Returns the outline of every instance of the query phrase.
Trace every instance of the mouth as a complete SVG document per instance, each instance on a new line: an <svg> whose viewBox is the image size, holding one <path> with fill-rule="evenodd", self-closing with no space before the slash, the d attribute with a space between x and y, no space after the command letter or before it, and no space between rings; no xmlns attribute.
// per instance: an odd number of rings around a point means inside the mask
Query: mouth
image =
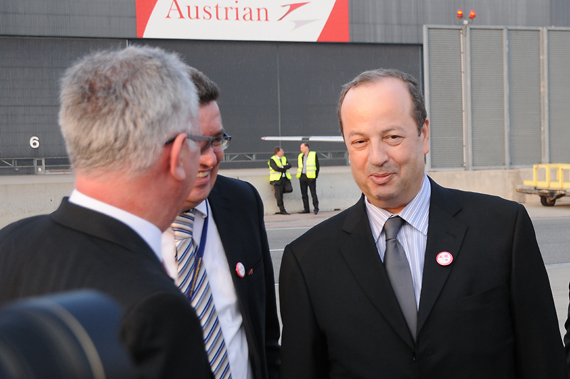
<svg viewBox="0 0 570 379"><path fill-rule="evenodd" d="M385 184L391 180L395 174L393 173L375 173L370 175L369 176L369 177L375 184L380 185Z"/></svg>
<svg viewBox="0 0 570 379"><path fill-rule="evenodd" d="M209 176L209 171L201 171L203 172L198 172L197 177L198 178L204 178Z"/></svg>

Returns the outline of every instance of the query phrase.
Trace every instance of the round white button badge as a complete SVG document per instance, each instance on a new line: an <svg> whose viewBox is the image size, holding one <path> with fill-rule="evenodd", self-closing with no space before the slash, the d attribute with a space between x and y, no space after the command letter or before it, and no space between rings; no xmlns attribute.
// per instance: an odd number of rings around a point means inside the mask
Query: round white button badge
<svg viewBox="0 0 570 379"><path fill-rule="evenodd" d="M436 258L437 263L442 266L447 266L451 264L453 260L453 256L448 252L444 251L439 253Z"/></svg>
<svg viewBox="0 0 570 379"><path fill-rule="evenodd" d="M244 265L240 262L238 262L236 266L236 271L239 277L240 276L242 279L245 275L245 269Z"/></svg>

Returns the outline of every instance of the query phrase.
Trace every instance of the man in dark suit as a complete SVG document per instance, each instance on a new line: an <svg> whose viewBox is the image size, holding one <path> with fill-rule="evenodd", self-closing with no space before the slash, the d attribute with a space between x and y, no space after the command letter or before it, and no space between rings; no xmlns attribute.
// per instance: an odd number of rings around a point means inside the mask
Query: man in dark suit
<svg viewBox="0 0 570 379"><path fill-rule="evenodd" d="M256 379L277 378L280 363L279 328L276 305L273 268L263 218L263 205L258 193L250 183L218 175L218 169L231 137L225 134L217 101L219 91L215 83L198 70L191 69L190 73L200 99L200 123L203 135L215 138L202 152L197 180L176 221L163 235L163 243L166 265L170 273L200 315L208 315L202 317L206 348L210 353L212 371L216 377L229 377L230 372L233 379ZM191 235L180 236L181 230L188 226L192 227ZM215 348L210 347L211 334L219 341ZM204 307L200 303L203 298L211 300Z"/></svg>
<svg viewBox="0 0 570 379"><path fill-rule="evenodd" d="M495 197L443 188L424 175L424 157L429 151L429 126L421 92L414 78L399 71L381 69L363 73L343 87L339 103L341 129L349 154L353 176L364 195L354 206L317 226L285 248L280 275L280 294L283 325L281 378L486 378L567 378L564 355L548 279L529 216L521 205Z"/></svg>
<svg viewBox="0 0 570 379"><path fill-rule="evenodd" d="M169 226L192 187L196 177L200 149L195 141L205 143L198 126L198 102L195 88L186 72L187 66L174 55L156 48L130 47L122 50L101 52L87 56L67 70L62 81L59 122L75 175L75 189L69 198L64 198L58 210L49 215L28 218L10 225L0 231L0 305L21 298L84 288L98 290L109 295L120 303L124 310L120 331L121 340L128 350L136 366L136 376L151 378L211 378L207 359L202 348L199 321L164 269L161 252L161 232Z"/></svg>

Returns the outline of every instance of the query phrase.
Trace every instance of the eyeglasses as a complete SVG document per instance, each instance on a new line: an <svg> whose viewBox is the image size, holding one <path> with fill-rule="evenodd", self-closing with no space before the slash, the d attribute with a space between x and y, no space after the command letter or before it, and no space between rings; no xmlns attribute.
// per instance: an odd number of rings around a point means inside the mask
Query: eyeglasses
<svg viewBox="0 0 570 379"><path fill-rule="evenodd" d="M200 149L202 155L212 146L215 152L224 151L227 148L232 137L225 132L222 136L218 137L212 137L187 134L187 138L192 140L196 142L200 142ZM166 146L174 142L177 136L175 136L167 141L164 145Z"/></svg>

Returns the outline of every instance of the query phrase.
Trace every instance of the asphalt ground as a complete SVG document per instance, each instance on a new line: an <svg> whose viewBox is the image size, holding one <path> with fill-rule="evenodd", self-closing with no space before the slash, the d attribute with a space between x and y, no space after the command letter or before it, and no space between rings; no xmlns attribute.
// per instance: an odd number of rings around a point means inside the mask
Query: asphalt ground
<svg viewBox="0 0 570 379"><path fill-rule="evenodd" d="M565 333L564 324L568 314L569 296L570 266L570 199L563 198L558 200L554 207L545 207L537 203L524 204L533 222L544 262L549 276L560 327L561 334ZM304 233L315 225L338 213L337 212L321 212L317 215L311 214L272 215L265 217L265 222L275 274L276 290L278 296L279 272L283 251L286 245Z"/></svg>

